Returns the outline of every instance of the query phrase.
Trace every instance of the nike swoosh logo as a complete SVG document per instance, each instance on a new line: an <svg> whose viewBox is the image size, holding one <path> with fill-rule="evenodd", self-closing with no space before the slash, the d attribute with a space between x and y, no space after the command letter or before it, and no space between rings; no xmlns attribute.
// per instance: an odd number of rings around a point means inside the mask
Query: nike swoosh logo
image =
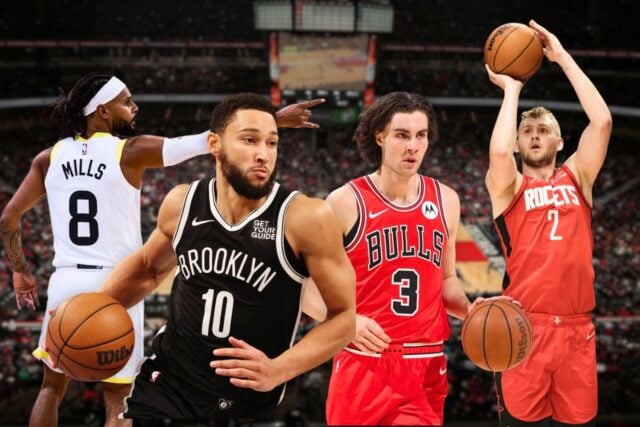
<svg viewBox="0 0 640 427"><path fill-rule="evenodd" d="M586 340L589 340L595 336L595 331L593 332L587 336Z"/></svg>
<svg viewBox="0 0 640 427"><path fill-rule="evenodd" d="M446 366L445 368L439 368L439 373L440 375L444 375L447 371L447 370Z"/></svg>
<svg viewBox="0 0 640 427"><path fill-rule="evenodd" d="M368 215L369 219L373 219L381 215L387 211L389 209L384 209L384 210L374 213L370 211Z"/></svg>
<svg viewBox="0 0 640 427"><path fill-rule="evenodd" d="M207 223L211 222L215 222L215 220L214 219L198 221L196 216L193 220L191 225L194 227Z"/></svg>

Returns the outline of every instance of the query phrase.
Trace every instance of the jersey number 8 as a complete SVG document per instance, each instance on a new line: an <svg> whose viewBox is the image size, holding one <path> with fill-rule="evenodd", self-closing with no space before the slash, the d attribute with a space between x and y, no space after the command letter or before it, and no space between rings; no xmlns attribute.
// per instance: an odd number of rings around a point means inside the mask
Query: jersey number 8
<svg viewBox="0 0 640 427"><path fill-rule="evenodd" d="M69 235L71 242L79 246L89 246L97 242L99 236L98 223L95 218L97 214L97 200L94 194L88 191L77 191L71 194L69 201L69 211L71 218L69 225ZM82 237L80 234L80 224L87 224L83 229ZM83 206L82 212L80 210L81 201ZM88 236L86 232L88 228Z"/></svg>

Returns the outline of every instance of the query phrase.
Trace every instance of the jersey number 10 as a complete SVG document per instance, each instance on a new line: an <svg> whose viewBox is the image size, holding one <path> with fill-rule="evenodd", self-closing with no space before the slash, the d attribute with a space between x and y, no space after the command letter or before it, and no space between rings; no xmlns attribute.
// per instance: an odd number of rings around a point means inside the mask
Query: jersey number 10
<svg viewBox="0 0 640 427"><path fill-rule="evenodd" d="M225 338L230 335L231 323L234 300L233 294L227 291L220 291L216 293L214 289L209 289L206 293L202 294L202 299L205 300L205 306L202 321L201 334L204 336L210 336L210 333L217 338Z"/></svg>

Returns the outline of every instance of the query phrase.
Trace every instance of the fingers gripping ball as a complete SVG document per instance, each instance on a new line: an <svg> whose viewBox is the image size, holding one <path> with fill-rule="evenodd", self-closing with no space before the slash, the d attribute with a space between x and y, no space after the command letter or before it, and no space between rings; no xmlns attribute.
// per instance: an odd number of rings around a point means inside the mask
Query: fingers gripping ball
<svg viewBox="0 0 640 427"><path fill-rule="evenodd" d="M487 39L484 48L484 56L485 62L494 73L505 74L522 81L529 79L539 68L544 57L542 44L539 37L531 27L518 23L506 23L493 30Z"/></svg>
<svg viewBox="0 0 640 427"><path fill-rule="evenodd" d="M112 376L125 366L133 350L135 335L132 322L125 308L110 296L102 293L83 293L68 299L55 309L49 322L46 337L49 355L61 370L70 378L81 381L100 381Z"/></svg>
<svg viewBox="0 0 640 427"><path fill-rule="evenodd" d="M515 366L524 360L532 347L532 327L524 311L516 304L507 300L487 300L479 303L467 315L464 320L461 332L461 341L465 352L471 361L482 369L495 372L504 371Z"/></svg>

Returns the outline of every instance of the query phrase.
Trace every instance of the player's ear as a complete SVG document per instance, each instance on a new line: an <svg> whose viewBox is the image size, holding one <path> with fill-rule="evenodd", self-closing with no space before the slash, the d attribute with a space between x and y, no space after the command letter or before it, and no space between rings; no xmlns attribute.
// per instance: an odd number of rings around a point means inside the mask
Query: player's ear
<svg viewBox="0 0 640 427"><path fill-rule="evenodd" d="M519 147L519 143L518 145L519 140L516 138L514 145L514 151L515 153L519 153L520 152Z"/></svg>
<svg viewBox="0 0 640 427"><path fill-rule="evenodd" d="M108 108L104 105L103 106L102 104L97 106L95 113L95 117L98 118L102 120L108 120L110 116L110 112Z"/></svg>
<svg viewBox="0 0 640 427"><path fill-rule="evenodd" d="M383 136L381 132L376 132L374 135L375 140L376 144L382 147L383 143Z"/></svg>
<svg viewBox="0 0 640 427"><path fill-rule="evenodd" d="M559 138L557 144L557 152L562 151L562 150L564 146L564 140L561 138Z"/></svg>
<svg viewBox="0 0 640 427"><path fill-rule="evenodd" d="M221 147L221 140L219 134L218 134L214 132L210 132L208 136L208 143L209 151L215 156L217 156L220 151Z"/></svg>

